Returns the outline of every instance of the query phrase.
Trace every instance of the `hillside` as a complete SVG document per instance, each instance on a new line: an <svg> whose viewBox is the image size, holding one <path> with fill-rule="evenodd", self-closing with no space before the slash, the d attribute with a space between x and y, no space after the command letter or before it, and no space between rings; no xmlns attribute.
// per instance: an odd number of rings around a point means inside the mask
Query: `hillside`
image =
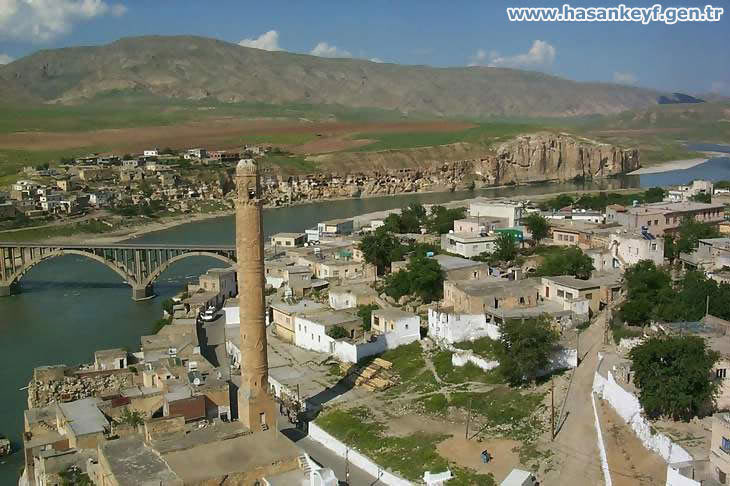
<svg viewBox="0 0 730 486"><path fill-rule="evenodd" d="M352 59L330 59L284 52L272 52L248 48L217 40L197 37L139 37L122 39L108 45L44 50L0 67L0 98L6 100L79 103L107 94L153 95L181 100L207 100L230 103L234 102L281 104L293 103L338 105L350 108L372 108L433 116L496 117L558 117L618 113L625 110L645 108L654 104L661 93L646 89L603 83L580 83L540 73L500 68L473 67L465 68L436 68L424 66L406 66Z"/></svg>

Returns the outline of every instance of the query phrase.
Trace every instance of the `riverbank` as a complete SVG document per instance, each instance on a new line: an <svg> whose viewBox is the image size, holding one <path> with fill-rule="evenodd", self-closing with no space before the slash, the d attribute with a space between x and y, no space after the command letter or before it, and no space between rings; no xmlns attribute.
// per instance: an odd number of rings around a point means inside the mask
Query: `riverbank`
<svg viewBox="0 0 730 486"><path fill-rule="evenodd" d="M688 169L707 162L710 158L695 158L693 159L675 160L647 167L643 167L627 174L630 175L639 175L659 173L667 172L671 171Z"/></svg>

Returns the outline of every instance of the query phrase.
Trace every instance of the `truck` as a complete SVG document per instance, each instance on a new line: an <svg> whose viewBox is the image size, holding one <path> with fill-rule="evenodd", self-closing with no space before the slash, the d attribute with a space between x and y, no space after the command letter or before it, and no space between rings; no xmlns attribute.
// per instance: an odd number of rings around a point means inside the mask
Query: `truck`
<svg viewBox="0 0 730 486"><path fill-rule="evenodd" d="M518 469L513 469L510 473L500 484L500 486L539 486L539 483L533 474L527 471L522 470Z"/></svg>

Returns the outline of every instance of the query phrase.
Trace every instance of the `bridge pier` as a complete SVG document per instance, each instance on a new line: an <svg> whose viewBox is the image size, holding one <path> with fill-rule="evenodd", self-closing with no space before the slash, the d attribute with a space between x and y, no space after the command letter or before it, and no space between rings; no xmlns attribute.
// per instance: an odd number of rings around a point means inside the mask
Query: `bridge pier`
<svg viewBox="0 0 730 486"><path fill-rule="evenodd" d="M137 301L146 300L154 297L152 285L146 286L132 286L132 300Z"/></svg>

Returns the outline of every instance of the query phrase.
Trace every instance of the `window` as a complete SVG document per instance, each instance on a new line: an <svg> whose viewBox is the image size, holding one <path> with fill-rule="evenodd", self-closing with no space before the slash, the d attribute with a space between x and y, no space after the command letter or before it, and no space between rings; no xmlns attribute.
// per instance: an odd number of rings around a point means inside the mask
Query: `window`
<svg viewBox="0 0 730 486"><path fill-rule="evenodd" d="M592 293L587 293L586 295L585 293L585 298L589 300L592 299Z"/></svg>
<svg viewBox="0 0 730 486"><path fill-rule="evenodd" d="M563 290L559 289L557 291L557 296L561 298L565 297L565 292Z"/></svg>
<svg viewBox="0 0 730 486"><path fill-rule="evenodd" d="M523 296L522 295L519 299L519 303L522 304L526 303L525 302L525 300Z"/></svg>
<svg viewBox="0 0 730 486"><path fill-rule="evenodd" d="M721 379L725 379L727 375L727 369L716 369L716 377Z"/></svg>
<svg viewBox="0 0 730 486"><path fill-rule="evenodd" d="M655 226L658 225L658 220L656 219L655 218L654 223Z"/></svg>
<svg viewBox="0 0 730 486"><path fill-rule="evenodd" d="M727 438L723 436L722 439L721 445L720 447L722 451L727 453L730 454L730 439Z"/></svg>
<svg viewBox="0 0 730 486"><path fill-rule="evenodd" d="M657 244L655 243L651 243L651 249L652 251L656 251L657 249Z"/></svg>
<svg viewBox="0 0 730 486"><path fill-rule="evenodd" d="M651 226L652 225L652 221L650 219L647 223L647 226Z"/></svg>

